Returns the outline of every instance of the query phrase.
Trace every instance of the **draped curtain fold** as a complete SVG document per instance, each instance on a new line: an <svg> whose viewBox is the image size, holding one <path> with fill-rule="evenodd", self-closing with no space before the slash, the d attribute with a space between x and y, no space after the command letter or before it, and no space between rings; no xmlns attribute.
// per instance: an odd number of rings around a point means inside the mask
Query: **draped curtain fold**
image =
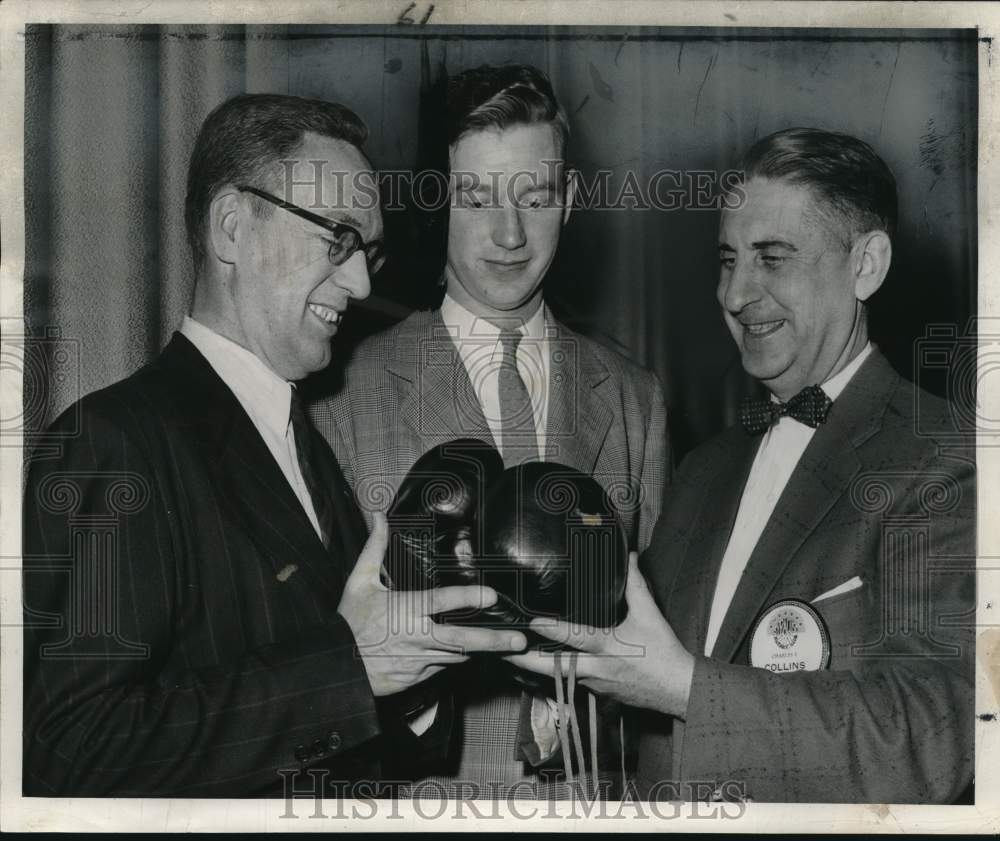
<svg viewBox="0 0 1000 841"><path fill-rule="evenodd" d="M26 193L35 197L34 218L29 219L26 317L33 328L57 326L61 338L80 342L80 393L87 393L128 375L158 352L187 311L194 278L184 232L183 213L187 162L198 128L211 109L228 97L247 91L285 91L287 87L287 51L276 27L60 26L32 28L27 47L27 75L38 98L29 89L27 107L34 114L27 139ZM50 383L50 417L78 396L74 381Z"/></svg>

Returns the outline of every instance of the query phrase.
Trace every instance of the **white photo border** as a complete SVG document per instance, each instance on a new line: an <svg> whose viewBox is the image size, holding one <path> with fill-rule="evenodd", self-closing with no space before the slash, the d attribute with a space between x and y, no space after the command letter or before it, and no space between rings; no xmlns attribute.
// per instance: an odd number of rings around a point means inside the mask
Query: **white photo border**
<svg viewBox="0 0 1000 841"><path fill-rule="evenodd" d="M616 818L586 818L580 806L541 804L520 804L514 816L504 803L473 809L452 803L439 819L435 802L376 801L344 801L339 807L327 802L319 819L309 801L294 801L295 819L287 819L284 800L252 800L21 798L21 587L20 580L22 448L18 445L0 447L0 793L0 829L7 831L226 831L230 832L377 831L689 831L837 833L995 833L1000 831L1000 576L988 574L1000 570L1000 440L980 434L978 449L978 514L976 804L968 806L763 804L732 804L689 804L625 810ZM407 0L214 0L121 0L6 0L0 8L0 186L0 315L4 329L23 329L25 24L35 23L167 24L397 23L402 12L418 19L433 4L433 24L754 27L778 26L868 28L977 28L979 37L978 247L979 417L1000 418L1000 298L1000 7L978 2L715 2L638 0L610 3L605 0L441 0L412 4ZM21 413L22 385L20 371L6 364L0 374L0 410L5 418ZM728 810L729 820L712 820L712 808ZM605 812L615 816L614 803Z"/></svg>

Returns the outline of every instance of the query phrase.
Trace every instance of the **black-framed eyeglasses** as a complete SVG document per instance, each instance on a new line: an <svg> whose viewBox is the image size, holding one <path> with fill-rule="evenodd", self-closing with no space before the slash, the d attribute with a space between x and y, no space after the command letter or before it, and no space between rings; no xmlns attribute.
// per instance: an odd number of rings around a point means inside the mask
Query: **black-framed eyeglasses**
<svg viewBox="0 0 1000 841"><path fill-rule="evenodd" d="M359 231L353 227L344 223L335 222L254 187L246 185L237 185L237 190L250 193L312 223L319 225L332 235L328 255L330 262L337 267L343 264L358 250L364 251L369 275L373 275L378 272L385 262L384 246L381 241L365 243Z"/></svg>

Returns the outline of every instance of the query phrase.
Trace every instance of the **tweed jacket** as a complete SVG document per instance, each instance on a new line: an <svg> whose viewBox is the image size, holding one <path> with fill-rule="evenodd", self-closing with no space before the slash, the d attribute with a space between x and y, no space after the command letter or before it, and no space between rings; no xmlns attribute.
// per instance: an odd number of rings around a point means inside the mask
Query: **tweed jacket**
<svg viewBox="0 0 1000 841"><path fill-rule="evenodd" d="M475 337L453 336L437 311L417 311L396 326L361 343L346 366L343 388L331 397L315 402L310 410L317 427L332 446L363 512L385 511L414 461L434 445L465 436L495 443L457 349L457 342L476 341ZM562 463L594 476L609 493L622 515L631 546L642 549L648 542L659 511L670 464L662 390L655 375L546 316L551 360L546 460Z"/></svg>

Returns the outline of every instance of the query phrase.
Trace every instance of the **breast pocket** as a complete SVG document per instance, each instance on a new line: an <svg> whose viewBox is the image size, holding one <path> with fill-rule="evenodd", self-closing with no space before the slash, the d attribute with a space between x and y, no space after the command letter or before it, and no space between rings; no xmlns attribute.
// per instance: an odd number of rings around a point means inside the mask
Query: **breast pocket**
<svg viewBox="0 0 1000 841"><path fill-rule="evenodd" d="M872 634L872 619L878 615L877 606L871 603L872 588L862 587L824 599L811 605L823 620L828 633L831 653L829 669L844 669L863 655L862 645L877 642L877 634Z"/></svg>

